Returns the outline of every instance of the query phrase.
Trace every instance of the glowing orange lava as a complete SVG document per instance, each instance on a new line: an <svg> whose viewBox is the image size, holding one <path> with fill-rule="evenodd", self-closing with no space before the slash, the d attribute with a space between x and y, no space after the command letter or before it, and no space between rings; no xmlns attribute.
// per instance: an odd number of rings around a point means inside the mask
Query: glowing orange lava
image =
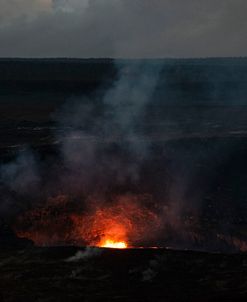
<svg viewBox="0 0 247 302"><path fill-rule="evenodd" d="M106 240L99 245L100 247L107 248L120 249L124 249L128 247L127 243L123 241L121 242L116 242L112 240L108 239Z"/></svg>
<svg viewBox="0 0 247 302"><path fill-rule="evenodd" d="M20 216L15 226L15 229L18 236L30 239L38 246L51 245L84 245L108 248L124 249L136 246L143 241L147 241L155 235L159 229L160 225L160 220L154 208L150 207L150 204L155 204L149 195L141 195L126 194L124 195L117 195L109 201L92 198L87 201L90 206L82 212L78 211L71 206L69 199L65 196L58 196L47 200L46 204L41 207L26 212L24 215Z"/></svg>

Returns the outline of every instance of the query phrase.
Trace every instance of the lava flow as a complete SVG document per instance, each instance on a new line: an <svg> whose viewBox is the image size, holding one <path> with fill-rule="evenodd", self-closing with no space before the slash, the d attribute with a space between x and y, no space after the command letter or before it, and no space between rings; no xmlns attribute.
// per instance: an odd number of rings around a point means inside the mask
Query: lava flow
<svg viewBox="0 0 247 302"><path fill-rule="evenodd" d="M98 200L94 198L87 199L88 208L82 210L78 204L74 204L65 196L60 196L48 200L45 205L27 212L19 218L16 224L15 229L18 236L30 239L38 246L67 245L82 245L121 249L132 247L137 247L148 241L153 239L160 227L160 220L157 211L154 207L154 203L151 196L147 195L137 195L127 194L125 195L115 196L106 201Z"/></svg>

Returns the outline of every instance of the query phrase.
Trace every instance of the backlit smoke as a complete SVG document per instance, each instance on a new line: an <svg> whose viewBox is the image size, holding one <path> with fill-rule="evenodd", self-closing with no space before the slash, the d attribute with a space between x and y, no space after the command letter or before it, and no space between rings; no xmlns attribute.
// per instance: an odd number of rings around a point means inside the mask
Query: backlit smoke
<svg viewBox="0 0 247 302"><path fill-rule="evenodd" d="M131 186L135 186L139 181L141 165L149 158L151 142L141 134L139 127L144 120L159 77L160 67L155 64L150 66L140 62L130 66L124 63L119 68L119 76L115 83L102 95L96 95L89 98L79 98L67 104L58 114L59 127L65 131L57 133L62 161L62 167L51 166L46 183L41 190L46 193L41 195L38 199L44 198L40 203L35 203L20 215L15 225L15 230L19 236L31 239L38 245L75 244L107 247L109 246L124 247L136 245L154 240L161 227L157 204L151 196L144 191L140 193L131 191ZM16 162L4 166L2 176L7 186L12 190L28 199L34 198L33 185L39 182L37 165L31 153L29 156L17 158ZM152 234L147 230L152 226ZM99 106L97 110L97 101Z"/></svg>
<svg viewBox="0 0 247 302"><path fill-rule="evenodd" d="M28 238L38 245L82 245L124 248L122 247L169 246L178 248L246 250L246 242L237 234L231 233L229 225L225 227L224 220L216 216L218 225L211 224L211 217L204 219L200 214L200 206L211 205L211 201L203 203L205 193L214 180L207 169L208 164L216 171L217 165L226 164L234 146L226 150L225 145L207 150L192 144L190 139L196 133L187 131L188 141L182 140L187 124L177 118L169 120L173 125L165 120L160 128L153 125L155 117L150 109L154 102L161 75L162 63L136 61L129 63L122 61L116 63L118 77L112 84L106 83L95 92L84 96L71 98L56 114L57 125L52 148L56 149L55 155L45 154L45 159L40 160L35 151L21 150L15 161L1 165L1 197L0 217L9 222L19 236ZM193 125L199 124L203 114L198 118L192 110ZM167 112L162 111L155 122L162 123ZM209 198L219 201L217 195ZM172 110L170 106L165 106L165 110ZM162 133L155 131L162 128ZM221 231L224 236L217 236ZM206 175L199 175L203 171ZM167 140L171 138L172 144ZM201 134L198 130L197 137Z"/></svg>
<svg viewBox="0 0 247 302"><path fill-rule="evenodd" d="M60 114L60 123L69 129L60 139L62 143L62 152L65 164L74 187L79 182L79 187L91 190L95 193L99 190L103 189L107 190L110 185L118 183L123 184L127 181L136 182L139 177L139 170L141 163L149 156L150 141L140 134L138 127L144 120L155 89L159 74L160 66L150 66L140 63L130 67L127 65L120 66L120 71L119 78L105 94L101 100L94 100L80 99L66 105L64 109ZM104 109L97 109L97 101L98 107Z"/></svg>

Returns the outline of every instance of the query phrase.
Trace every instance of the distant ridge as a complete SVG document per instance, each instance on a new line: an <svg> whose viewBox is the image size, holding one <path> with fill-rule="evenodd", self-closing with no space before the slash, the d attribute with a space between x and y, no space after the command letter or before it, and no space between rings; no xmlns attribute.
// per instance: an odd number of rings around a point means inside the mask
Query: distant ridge
<svg viewBox="0 0 247 302"><path fill-rule="evenodd" d="M66 97L77 94L81 95L83 94L87 95L96 92L101 91L110 86L118 79L119 73L118 65L125 64L133 65L143 63L148 67L161 66L155 94L156 99L160 101L164 100L168 103L190 104L191 103L206 103L229 104L237 101L240 104L247 104L247 57L229 57L227 58L183 58L147 59L123 59L99 58L0 58L0 93L2 95L15 93L19 94L46 93L64 94ZM129 70L128 73L131 81L135 81L140 75L138 71Z"/></svg>
<svg viewBox="0 0 247 302"><path fill-rule="evenodd" d="M190 58L92 58L81 58L59 57L37 58L9 57L0 57L0 62L4 62L8 61L13 62L13 61L20 62L28 62L26 61L35 62L68 62L87 63L91 62L91 63L114 62L151 62L174 63L200 63L198 62L205 63L212 62L217 63L221 62L235 63L239 61L243 62L247 62L247 56L245 57L212 57Z"/></svg>

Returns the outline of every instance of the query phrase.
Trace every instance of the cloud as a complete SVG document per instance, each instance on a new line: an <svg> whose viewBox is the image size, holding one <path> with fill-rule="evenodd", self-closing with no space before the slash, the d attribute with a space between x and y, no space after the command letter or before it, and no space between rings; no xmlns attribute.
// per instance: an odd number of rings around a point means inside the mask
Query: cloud
<svg viewBox="0 0 247 302"><path fill-rule="evenodd" d="M66 57L192 57L219 56L244 56L247 52L247 43L245 38L247 27L247 20L245 16L247 5L246 0L186 0L83 0L18 0L0 0L0 41L1 45L0 56L47 57L59 56Z"/></svg>
<svg viewBox="0 0 247 302"><path fill-rule="evenodd" d="M52 5L53 8L57 10L65 11L66 12L75 12L82 9L86 9L87 8L89 4L89 0L80 0L82 1L74 0L53 0Z"/></svg>
<svg viewBox="0 0 247 302"><path fill-rule="evenodd" d="M3 27L7 25L11 25L12 21L13 22L16 18L17 20L21 18L28 19L40 16L40 14L49 12L51 10L52 6L52 0L1 0L0 3L0 26Z"/></svg>

